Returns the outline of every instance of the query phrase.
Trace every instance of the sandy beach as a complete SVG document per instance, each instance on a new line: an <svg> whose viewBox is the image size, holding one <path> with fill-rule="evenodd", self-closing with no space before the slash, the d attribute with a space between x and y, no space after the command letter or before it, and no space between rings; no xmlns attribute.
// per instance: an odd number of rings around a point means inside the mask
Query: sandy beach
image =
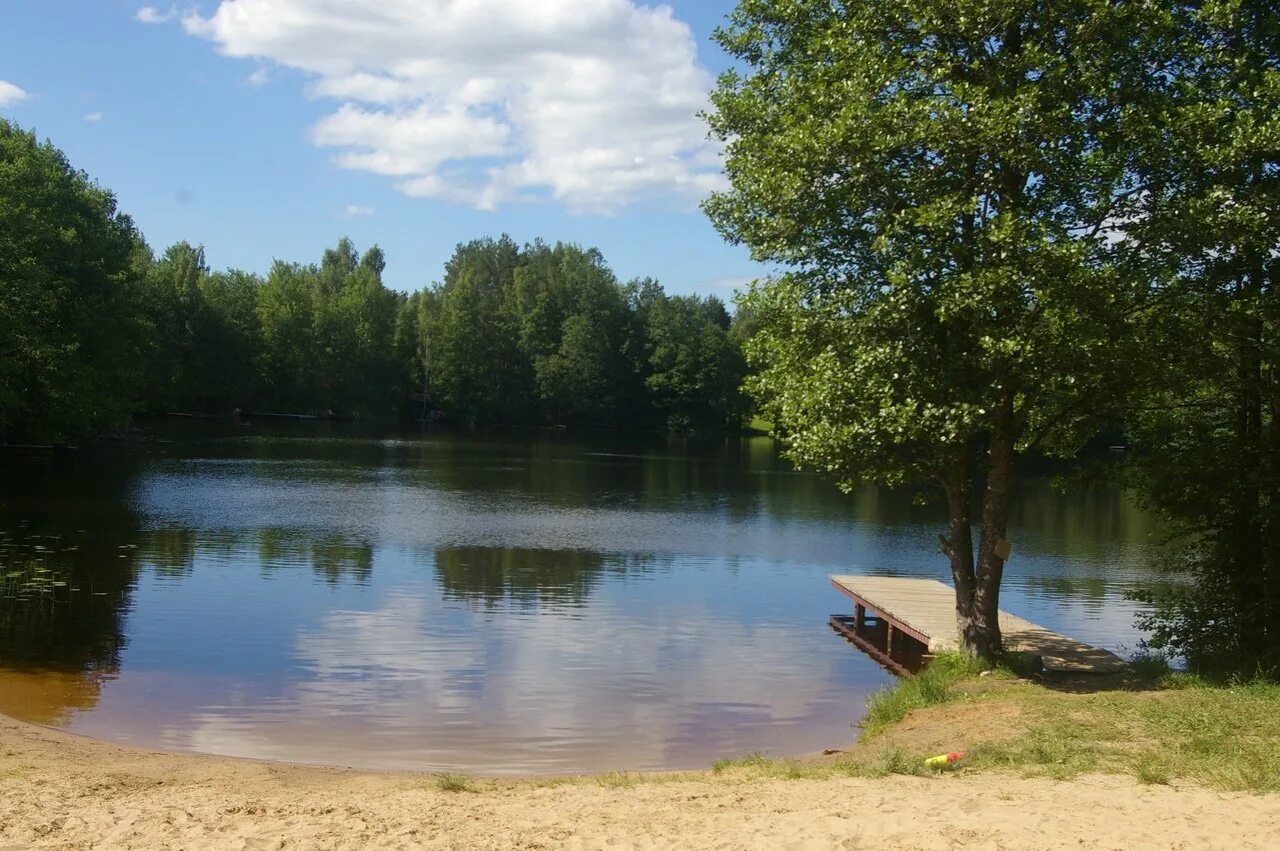
<svg viewBox="0 0 1280 851"><path fill-rule="evenodd" d="M0 716L0 849L57 848L122 848L247 849L270 848L593 849L714 848L719 849L1004 848L1273 848L1280 833L1280 797L1224 793L1199 788L1142 785L1128 778L1095 775L1068 782L990 774L928 778L896 776L881 779L763 780L711 774L677 781L622 783L584 779L564 783L484 782L473 791L444 791L431 775L363 773L143 750L74 736Z"/></svg>

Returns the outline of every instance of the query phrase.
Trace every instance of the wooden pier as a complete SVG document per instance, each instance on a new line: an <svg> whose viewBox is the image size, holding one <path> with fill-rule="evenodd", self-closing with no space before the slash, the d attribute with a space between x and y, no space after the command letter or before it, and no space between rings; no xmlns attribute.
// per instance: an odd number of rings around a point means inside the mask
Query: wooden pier
<svg viewBox="0 0 1280 851"><path fill-rule="evenodd" d="M830 626L890 671L901 675L916 672L937 653L959 648L959 639L955 609L955 593L952 587L931 579L845 575L831 577L832 586L854 601L854 616L832 615ZM999 614L1001 632L1006 649L1040 656L1045 670L1078 673L1109 673L1122 670L1127 664L1111 652L1085 644L1001 610Z"/></svg>

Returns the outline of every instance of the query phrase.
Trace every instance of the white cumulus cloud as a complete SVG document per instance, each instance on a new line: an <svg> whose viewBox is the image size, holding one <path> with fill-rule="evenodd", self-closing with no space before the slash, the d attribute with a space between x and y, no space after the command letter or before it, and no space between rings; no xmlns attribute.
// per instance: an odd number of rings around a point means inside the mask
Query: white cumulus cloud
<svg viewBox="0 0 1280 851"><path fill-rule="evenodd" d="M313 143L334 148L339 166L389 176L404 193L492 208L506 201L549 196L577 212L611 212L631 202L654 198L697 200L722 183L719 153L698 116L713 80L698 62L692 31L666 6L647 6L628 0L384 0L222 0L207 18L193 11L182 18L187 32L212 41L224 55L271 62L310 74L308 96L339 101L333 112L311 129Z"/></svg>
<svg viewBox="0 0 1280 851"><path fill-rule="evenodd" d="M88 123L99 123L102 119L104 115L100 112L91 112L83 116L83 120Z"/></svg>
<svg viewBox="0 0 1280 851"><path fill-rule="evenodd" d="M374 212L374 208L370 206L354 204L347 204L344 210L345 217L350 218L371 216Z"/></svg>
<svg viewBox="0 0 1280 851"><path fill-rule="evenodd" d="M28 93L16 85L0 79L0 108L11 106L25 100L29 97Z"/></svg>
<svg viewBox="0 0 1280 851"><path fill-rule="evenodd" d="M161 24L177 18L177 11L175 7L170 7L168 11L162 12L155 7L151 6L144 6L139 8L135 15L135 20L145 24Z"/></svg>

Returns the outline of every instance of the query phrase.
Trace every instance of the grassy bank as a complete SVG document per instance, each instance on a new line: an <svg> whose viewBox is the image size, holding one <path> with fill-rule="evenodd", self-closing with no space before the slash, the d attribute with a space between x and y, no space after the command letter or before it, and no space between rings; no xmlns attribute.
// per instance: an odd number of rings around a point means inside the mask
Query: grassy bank
<svg viewBox="0 0 1280 851"><path fill-rule="evenodd" d="M756 755L715 765L720 774L813 778L838 775L876 776L891 773L925 774L935 772L924 764L925 757L954 750L968 751L968 756L947 770L962 773L996 770L1065 779L1085 773L1127 774L1147 783L1163 784L1187 781L1217 789L1269 793L1280 793L1280 685L1260 682L1217 684L1147 665L1121 676L1023 679L1004 669L981 676L974 663L957 656L941 658L919 676L902 680L871 698L858 745L844 753L813 760L772 760Z"/></svg>

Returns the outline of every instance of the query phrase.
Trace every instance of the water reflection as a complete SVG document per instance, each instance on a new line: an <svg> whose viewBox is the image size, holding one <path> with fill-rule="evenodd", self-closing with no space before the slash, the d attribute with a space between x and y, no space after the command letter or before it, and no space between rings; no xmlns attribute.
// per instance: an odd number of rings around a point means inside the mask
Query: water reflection
<svg viewBox="0 0 1280 851"><path fill-rule="evenodd" d="M4 468L3 510L0 514L0 576L13 576L0 603L0 710L43 723L65 723L73 713L95 707L104 683L119 671L121 653L127 642L126 621L131 593L139 576L139 557L132 543L138 538L139 520L128 499L132 466L97 465L87 470L95 488L86 493L83 479L50 475L40 462L17 462ZM36 572L52 573L59 583L50 600L21 600L12 591Z"/></svg>
<svg viewBox="0 0 1280 851"><path fill-rule="evenodd" d="M110 675L109 669L92 668L84 671L38 670L9 669L0 667L0 710L12 716L47 725L67 724L76 712L93 709L98 701L103 683Z"/></svg>
<svg viewBox="0 0 1280 851"><path fill-rule="evenodd" d="M544 603L582 607L608 561L604 554L592 551L572 550L503 549L474 547L435 550L434 568L446 598L478 603L488 608L495 608L510 603L522 608Z"/></svg>
<svg viewBox="0 0 1280 851"><path fill-rule="evenodd" d="M517 773L704 766L717 757L749 751L803 752L846 743L868 692L886 681L885 674L826 630L826 616L844 605L825 582L827 573L861 571L944 577L946 566L930 544L942 519L937 508L919 508L907 494L864 489L843 497L821 478L791 472L768 439L696 442L660 437L518 433L382 435L326 429L200 428L181 423L141 448L58 475L33 467L4 470L3 560L34 554L67 575L72 602L36 610L0 605L0 711L126 741L249 756L384 767ZM1059 495L1043 481L1027 481L1018 490L1004 605L1015 612L1104 647L1133 646L1133 606L1122 594L1150 577L1152 521L1115 490Z"/></svg>

